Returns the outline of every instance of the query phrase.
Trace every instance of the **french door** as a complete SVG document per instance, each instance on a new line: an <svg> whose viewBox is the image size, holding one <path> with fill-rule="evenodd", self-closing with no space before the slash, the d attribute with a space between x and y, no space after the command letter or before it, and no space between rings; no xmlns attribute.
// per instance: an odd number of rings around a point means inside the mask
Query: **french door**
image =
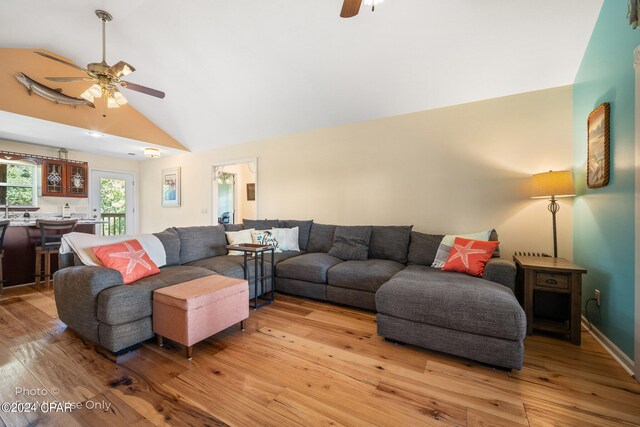
<svg viewBox="0 0 640 427"><path fill-rule="evenodd" d="M135 210L134 201L134 174L98 170L91 170L90 203L90 216L102 222L96 226L97 234L108 236L109 235L132 234L136 233L134 217Z"/></svg>

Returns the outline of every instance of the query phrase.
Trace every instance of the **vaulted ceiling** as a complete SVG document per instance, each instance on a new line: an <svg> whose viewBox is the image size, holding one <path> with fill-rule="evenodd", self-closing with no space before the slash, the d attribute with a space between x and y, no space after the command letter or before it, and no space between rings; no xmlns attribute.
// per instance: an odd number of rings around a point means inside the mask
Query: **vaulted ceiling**
<svg viewBox="0 0 640 427"><path fill-rule="evenodd" d="M100 24L93 10L106 9L115 18L107 27L107 62L127 61L138 69L129 80L165 91L167 96L162 100L123 90L130 104L187 148L197 150L474 101L572 84L599 12L603 0L386 0L372 12L363 8L356 18L339 19L342 0L192 0L179 2L166 0L24 0L0 2L0 47L46 49L82 65L100 60Z"/></svg>

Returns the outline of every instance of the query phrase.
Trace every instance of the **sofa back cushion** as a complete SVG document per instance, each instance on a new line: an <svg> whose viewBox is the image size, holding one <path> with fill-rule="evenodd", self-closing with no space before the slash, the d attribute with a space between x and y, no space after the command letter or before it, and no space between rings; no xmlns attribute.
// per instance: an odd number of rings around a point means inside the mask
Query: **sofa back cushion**
<svg viewBox="0 0 640 427"><path fill-rule="evenodd" d="M177 232L175 228L168 228L161 232L157 233L153 233L161 242L164 247L166 255L166 266L180 265L180 247L181 249L180 239Z"/></svg>
<svg viewBox="0 0 640 427"><path fill-rule="evenodd" d="M313 223L310 230L307 248L307 252L312 253L327 253L333 245L336 225L332 225Z"/></svg>
<svg viewBox="0 0 640 427"><path fill-rule="evenodd" d="M244 228L248 229L252 228L256 230L268 230L272 228L279 228L279 223L278 219L270 220L267 219L261 220L243 219Z"/></svg>
<svg viewBox="0 0 640 427"><path fill-rule="evenodd" d="M204 226L184 227L176 228L180 241L180 263L183 264L202 259L216 256L227 255L227 251L226 247L227 243L224 225L218 225L216 226Z"/></svg>
<svg viewBox="0 0 640 427"><path fill-rule="evenodd" d="M328 255L347 261L351 260L360 261L366 261L368 258L369 248L369 244L371 236L371 226L336 226L334 241Z"/></svg>
<svg viewBox="0 0 640 427"><path fill-rule="evenodd" d="M369 246L369 258L376 259L385 259L395 261L401 263L407 263L407 258L411 236L411 231L413 226L373 226Z"/></svg>
<svg viewBox="0 0 640 427"><path fill-rule="evenodd" d="M240 231L244 229L244 226L241 224L223 224L226 232L235 232Z"/></svg>
<svg viewBox="0 0 640 427"><path fill-rule="evenodd" d="M428 234L412 231L408 254L408 264L431 266L435 258L439 246L444 236L445 235L438 235Z"/></svg>
<svg viewBox="0 0 640 427"><path fill-rule="evenodd" d="M299 241L299 247L300 251L306 251L308 246L310 231L314 220L286 220L280 221L279 228L290 228L299 227L299 233L298 237Z"/></svg>

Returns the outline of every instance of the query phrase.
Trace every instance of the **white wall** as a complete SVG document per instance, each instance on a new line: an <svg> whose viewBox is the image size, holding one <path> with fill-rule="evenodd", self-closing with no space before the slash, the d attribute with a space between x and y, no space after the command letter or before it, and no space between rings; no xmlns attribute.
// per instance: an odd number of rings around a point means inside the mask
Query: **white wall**
<svg viewBox="0 0 640 427"><path fill-rule="evenodd" d="M74 151L68 151L68 159L88 162L89 169L100 169L139 174L139 164L141 162L110 157L100 156L89 153ZM83 198L45 197L38 197L38 203L39 209L37 214L53 214L60 215L62 206L67 203L72 207L72 213L83 215L89 215L89 199ZM21 153L53 157L58 157L58 148L47 147L38 145L19 142L3 140L0 139L0 150ZM136 187L134 191L136 199L138 190ZM61 142L61 148L65 144Z"/></svg>
<svg viewBox="0 0 640 427"><path fill-rule="evenodd" d="M143 232L158 231L166 227L211 224L212 188L211 171L213 165L251 157L258 157L257 197L259 218L313 219L317 222L344 224L413 224L416 231L439 233L472 232L495 227L500 235L503 256L510 257L514 250L552 252L551 217L546 208L547 201L529 199L529 179L532 174L549 170L570 169L572 162L572 94L570 86L388 118L180 155L141 163L141 227ZM160 208L160 180L161 168L182 166L182 206L178 208ZM572 199L563 199L558 217L559 256L572 259Z"/></svg>

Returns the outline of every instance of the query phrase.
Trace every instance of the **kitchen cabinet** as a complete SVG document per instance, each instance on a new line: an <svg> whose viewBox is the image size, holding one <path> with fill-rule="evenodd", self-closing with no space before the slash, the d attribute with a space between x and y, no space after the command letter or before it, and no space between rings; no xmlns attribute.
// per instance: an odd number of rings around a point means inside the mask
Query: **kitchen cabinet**
<svg viewBox="0 0 640 427"><path fill-rule="evenodd" d="M73 162L62 160L44 160L42 168L42 195L49 197L75 197L84 198L88 197L88 164L83 162Z"/></svg>

